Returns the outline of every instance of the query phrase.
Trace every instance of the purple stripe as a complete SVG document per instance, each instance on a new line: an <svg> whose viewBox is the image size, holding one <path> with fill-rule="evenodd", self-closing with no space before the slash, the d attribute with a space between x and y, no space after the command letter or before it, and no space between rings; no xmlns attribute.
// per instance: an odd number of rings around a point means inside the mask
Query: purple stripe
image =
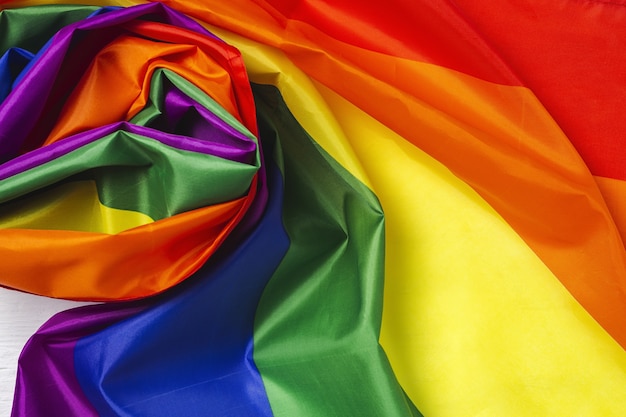
<svg viewBox="0 0 626 417"><path fill-rule="evenodd" d="M118 303L111 303L81 307L59 313L46 322L26 344L19 359L17 380L11 417L42 416L65 416L78 415L82 417L90 417L98 415L84 393L77 379L74 364L74 351L78 341L141 312L145 309L159 304L162 298L169 295L164 294L138 301ZM268 193L265 168L259 171L259 179L257 195L245 216L214 256L214 262L228 256L232 251L241 246L241 240L248 236L260 221L268 201Z"/></svg>
<svg viewBox="0 0 626 417"><path fill-rule="evenodd" d="M83 417L97 416L96 412L84 394L75 374L74 359L74 350L79 340L139 313L150 306L157 305L166 294L142 300L123 303L112 303L82 307L57 314L42 326L31 338L25 346L19 360L18 375L11 417L42 416L62 416L79 415ZM214 261L221 259L240 246L242 239L249 235L261 219L268 201L268 191L264 163L258 173L257 194L244 218L225 241L219 251L214 254Z"/></svg>
<svg viewBox="0 0 626 417"><path fill-rule="evenodd" d="M159 129L201 139L215 141L239 148L249 149L252 151L256 151L256 144L249 138L226 122L221 118L171 84L169 84L167 90L165 100L165 112L169 125L167 129ZM225 133L216 138L211 132L218 126ZM188 130L184 132L179 131L182 126ZM150 126L154 128L159 128L159 126ZM183 123L180 122L185 118ZM193 108L194 112L190 112Z"/></svg>
<svg viewBox="0 0 626 417"><path fill-rule="evenodd" d="M99 50L124 29L118 25L140 18L150 18L206 34L209 33L190 19L158 3L150 3L125 9L121 9L93 17L67 26L59 31L52 39L49 45L42 54L37 56L31 68L24 76L9 95L0 105L0 161L5 161L16 156L27 138L33 131L36 135L48 131L54 121L52 117L41 117L44 107L55 86L55 80L73 42L73 47L79 47L81 52L80 59L73 60L71 67L63 69L72 72L63 75L69 79L77 79ZM84 32L90 30L98 30L98 34L86 37Z"/></svg>
<svg viewBox="0 0 626 417"><path fill-rule="evenodd" d="M98 305L82 307L59 313L46 322L26 344L19 359L18 376L14 398L12 416L47 415L69 416L78 415L86 417L97 416L96 411L85 396L77 380L74 369L74 349L79 339L99 331L144 309L146 304L134 303L123 306L119 305Z"/></svg>
<svg viewBox="0 0 626 417"><path fill-rule="evenodd" d="M118 122L77 134L68 138L30 152L15 158L10 161L0 165L0 181L42 164L48 163L59 157L117 131L123 131L148 137L169 146L188 151L209 154L235 161L245 163L249 161L250 154L254 152L256 147L255 143L250 140L246 149L227 147L221 144L163 132L146 127L139 126L126 122Z"/></svg>
<svg viewBox="0 0 626 417"><path fill-rule="evenodd" d="M58 314L48 321L27 343L20 358L12 416L44 415L67 416L71 415L92 416L98 415L85 396L75 376L74 359L74 350L78 340L138 313L148 306L159 302L159 296L139 302L111 304L83 307ZM69 45L73 31L80 29L95 29L98 25L119 24L121 15L130 20L144 13L155 13L170 16L173 24L189 27L187 19L166 9L158 2L104 14L75 25L56 36L55 41L41 57L0 108L0 158L11 158L19 151L35 120L39 120L45 102ZM212 153L218 156L235 158L237 153L254 152L256 147L253 141L248 140L233 147L226 146L228 141L233 141L232 137L211 142L208 123L194 125L192 133L203 140L181 136L123 122L119 122L84 132L21 156L0 167L0 180L57 158L118 130L122 130L152 138L166 145L194 152ZM242 237L248 235L261 218L268 199L265 171L263 167L258 174L257 195L246 215L215 256L220 256L236 246ZM165 99L174 107L170 107L174 112L189 106L189 102L171 89ZM217 125L203 110L192 103L202 117Z"/></svg>

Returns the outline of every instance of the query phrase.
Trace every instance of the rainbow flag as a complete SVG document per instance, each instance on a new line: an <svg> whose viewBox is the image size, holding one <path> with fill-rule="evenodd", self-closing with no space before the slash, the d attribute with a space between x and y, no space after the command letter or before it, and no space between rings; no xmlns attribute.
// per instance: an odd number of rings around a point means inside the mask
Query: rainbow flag
<svg viewBox="0 0 626 417"><path fill-rule="evenodd" d="M626 100L625 4L605 1L545 3L533 0L488 5L474 0L394 2L251 0L95 1L91 2L16 0L0 2L0 286L48 297L99 302L53 315L28 341L19 360L12 416L481 416L622 416L626 408L626 209L625 118L620 116Z"/></svg>

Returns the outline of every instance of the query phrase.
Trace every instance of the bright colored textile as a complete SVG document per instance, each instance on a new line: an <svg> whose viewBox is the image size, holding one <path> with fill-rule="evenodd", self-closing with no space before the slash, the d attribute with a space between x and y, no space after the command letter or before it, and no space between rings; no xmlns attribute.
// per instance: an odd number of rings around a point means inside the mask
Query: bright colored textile
<svg viewBox="0 0 626 417"><path fill-rule="evenodd" d="M624 5L602 2L549 5L534 1L488 9L473 0L370 3L350 1L98 1L89 6L20 0L1 3L0 26L0 285L41 295L105 303L64 312L50 319L25 346L20 361L12 416L519 416L622 415L626 402L626 259L624 245L621 121L615 114L626 92L619 45L623 45ZM564 25L568 18L581 23L582 30ZM506 26L533 32L519 37ZM580 79L589 68L598 68L592 78Z"/></svg>

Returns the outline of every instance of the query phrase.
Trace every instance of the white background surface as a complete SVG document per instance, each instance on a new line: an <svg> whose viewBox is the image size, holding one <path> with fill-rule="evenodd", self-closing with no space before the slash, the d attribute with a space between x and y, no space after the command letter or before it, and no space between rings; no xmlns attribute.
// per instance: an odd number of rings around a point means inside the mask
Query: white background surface
<svg viewBox="0 0 626 417"><path fill-rule="evenodd" d="M16 291L0 288L0 416L10 416L17 368L17 361L23 347L32 334L49 318L58 312L90 303L85 303L60 300L37 296Z"/></svg>

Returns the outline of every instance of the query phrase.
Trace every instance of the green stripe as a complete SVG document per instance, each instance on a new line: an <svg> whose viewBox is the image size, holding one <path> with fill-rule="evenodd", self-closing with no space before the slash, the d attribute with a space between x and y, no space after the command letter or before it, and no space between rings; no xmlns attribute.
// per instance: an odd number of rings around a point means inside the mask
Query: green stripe
<svg viewBox="0 0 626 417"><path fill-rule="evenodd" d="M0 204L19 197L23 202L28 199L27 193L46 192L58 182L96 180L100 202L111 208L137 211L145 214L156 220L199 207L231 200L243 196L247 191L252 177L261 164L258 151L253 166L245 165L211 156L182 151L148 140L140 140L135 146L120 138L140 138L140 136L119 132L121 136L113 135L103 143L86 146L47 164L4 180L0 186ZM18 46L36 53L54 33L62 27L84 18L100 7L88 6L56 6L48 5L0 11L0 52L12 46ZM166 76L179 89L244 135L257 143L253 134L209 96L185 79L170 71L158 68L151 80L150 102L131 122L140 125L147 125L156 117L162 116L164 95L163 81ZM7 216L9 207L0 207L0 213ZM99 156L96 149L106 149L105 155ZM169 155L174 155L174 160L168 161ZM120 153L129 151L128 156ZM20 24L29 21L28 25Z"/></svg>
<svg viewBox="0 0 626 417"><path fill-rule="evenodd" d="M0 182L0 204L63 181L84 180L96 180L100 201L108 207L141 212L156 220L189 210L235 199L246 194L257 167L226 160L210 155L182 150L165 145L153 139L122 131L118 131L59 157L52 161L15 175Z"/></svg>
<svg viewBox="0 0 626 417"><path fill-rule="evenodd" d="M384 218L379 202L370 190L352 176L318 146L312 140L291 115L277 89L269 86L254 86L260 128L264 146L274 137L279 142L277 158L281 163L285 181L284 222L291 244L284 260L264 291L257 313L254 336L254 359L264 381L272 409L276 416L342 416L412 416L420 414L409 402L395 378L384 352L378 342L382 310L384 246Z"/></svg>

